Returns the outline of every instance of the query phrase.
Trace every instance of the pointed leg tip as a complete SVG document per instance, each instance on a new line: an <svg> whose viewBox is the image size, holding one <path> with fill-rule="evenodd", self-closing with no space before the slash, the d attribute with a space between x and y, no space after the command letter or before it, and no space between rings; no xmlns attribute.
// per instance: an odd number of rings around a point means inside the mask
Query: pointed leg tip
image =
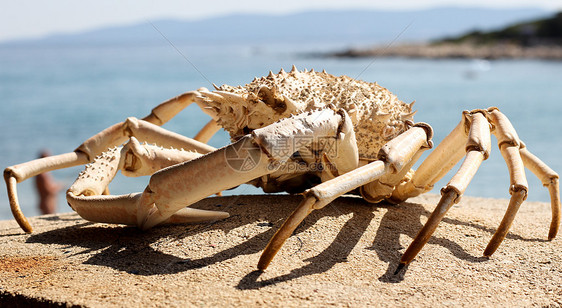
<svg viewBox="0 0 562 308"><path fill-rule="evenodd" d="M33 233L33 228L26 218L24 216L23 219L16 218L16 221L21 228L26 234L30 234Z"/></svg>
<svg viewBox="0 0 562 308"><path fill-rule="evenodd" d="M398 275L407 264L403 263L399 263L398 267L397 268L394 272L394 275Z"/></svg>
<svg viewBox="0 0 562 308"><path fill-rule="evenodd" d="M266 270L270 263L272 258L268 257L269 255L265 252L267 252L267 248L266 251L263 252L258 262L257 267L258 271L262 272Z"/></svg>
<svg viewBox="0 0 562 308"><path fill-rule="evenodd" d="M551 232L553 231L549 232L548 237L548 241L551 241L555 239L557 235L558 232Z"/></svg>
<svg viewBox="0 0 562 308"><path fill-rule="evenodd" d="M501 239L498 243L498 241L494 241L494 239L493 238L485 249L483 253L483 256L487 258L490 258L497 250L501 243Z"/></svg>
<svg viewBox="0 0 562 308"><path fill-rule="evenodd" d="M33 228L26 220L26 223L19 226L23 229L22 230L27 234L29 234L33 233Z"/></svg>

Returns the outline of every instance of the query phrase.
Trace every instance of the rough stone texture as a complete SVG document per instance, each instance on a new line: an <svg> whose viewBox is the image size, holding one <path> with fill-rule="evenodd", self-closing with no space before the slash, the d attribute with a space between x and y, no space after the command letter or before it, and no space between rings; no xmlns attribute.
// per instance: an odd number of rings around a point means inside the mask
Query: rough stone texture
<svg viewBox="0 0 562 308"><path fill-rule="evenodd" d="M403 274L393 275L401 255L437 202L438 196L428 195L394 206L385 204L373 206L355 197L341 197L324 209L312 213L288 240L265 273L256 272L256 265L260 254L269 239L300 200L298 195L211 197L194 205L198 208L228 211L232 216L225 220L207 224L160 227L144 232L131 227L89 223L74 214L42 216L31 219L36 231L32 234L24 234L13 220L0 222L0 299L7 304L110 306L253 306L314 307L337 306L355 307L378 306L562 306L562 240L546 241L550 216L550 204L525 202L509 234L492 259L481 258L482 252L502 217L507 201L464 197L459 205L453 207L428 244Z"/></svg>

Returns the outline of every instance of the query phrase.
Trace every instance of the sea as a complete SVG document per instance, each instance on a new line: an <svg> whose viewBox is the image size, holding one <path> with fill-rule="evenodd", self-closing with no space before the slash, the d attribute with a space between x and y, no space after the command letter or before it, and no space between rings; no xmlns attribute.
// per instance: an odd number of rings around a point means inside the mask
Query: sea
<svg viewBox="0 0 562 308"><path fill-rule="evenodd" d="M436 145L460 122L462 110L498 106L509 118L527 147L557 172L562 172L562 62L534 60L498 60L494 61L457 59L355 58L349 59L322 57L317 54L342 48L337 42L320 44L255 43L251 44L232 42L224 43L174 44L164 41L161 45L93 46L0 46L0 164L2 168L35 159L44 148L55 154L71 152L86 139L107 127L132 116L141 118L149 114L154 106L181 93L203 87L212 88L212 83L235 85L248 83L256 76L267 75L269 71L290 70L293 64L300 69L324 70L335 75L344 75L381 84L407 103L415 100L416 120L431 124L435 132L434 141ZM493 138L493 154L481 167L464 195L480 197L509 198L509 173ZM163 127L187 136L194 136L209 119L196 105L191 105ZM18 184L20 202L24 213L29 216L39 215L33 178ZM112 195L142 191L148 182L148 177L130 178L118 175L109 187ZM549 202L549 194L532 173L528 172L529 192L528 200ZM83 166L51 172L56 181L69 187ZM4 187L0 191L0 220L11 219L6 191ZM262 194L261 190L246 184L223 194ZM209 143L218 148L229 143L227 134L221 131ZM71 211L60 191L58 209L61 213ZM434 187L433 193L438 193L452 176L452 171Z"/></svg>

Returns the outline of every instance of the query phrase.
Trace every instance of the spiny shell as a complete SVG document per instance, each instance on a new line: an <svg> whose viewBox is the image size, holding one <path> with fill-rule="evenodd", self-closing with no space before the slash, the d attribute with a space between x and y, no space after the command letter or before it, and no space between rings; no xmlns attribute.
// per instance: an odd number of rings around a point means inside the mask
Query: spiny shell
<svg viewBox="0 0 562 308"><path fill-rule="evenodd" d="M228 131L233 139L292 115L320 108L333 108L346 110L353 122L360 155L362 159L374 160L380 148L388 141L404 131L406 127L405 120L412 120L412 104L407 104L401 101L391 92L377 84L353 79L346 76L335 76L324 72L306 71L300 72L295 67L288 73L282 70L277 74L270 72L267 77L256 78L247 85L235 87L225 85L218 87L211 93L202 93L209 107L207 111L213 116L224 129Z"/></svg>

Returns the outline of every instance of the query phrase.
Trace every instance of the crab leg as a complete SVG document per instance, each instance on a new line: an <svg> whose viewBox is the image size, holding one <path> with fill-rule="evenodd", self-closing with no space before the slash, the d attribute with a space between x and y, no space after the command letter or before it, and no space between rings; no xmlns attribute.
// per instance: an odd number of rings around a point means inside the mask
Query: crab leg
<svg viewBox="0 0 562 308"><path fill-rule="evenodd" d="M198 159L192 160L158 172L153 175L138 204L137 214L137 225L143 229L148 229L166 220L179 210L206 197L216 193L247 182L257 177L267 174L275 170L268 170L269 162L268 156L261 152L260 147L252 143L252 138L248 135L231 145L214 151ZM229 162L229 157L234 157L233 153L238 153L243 160L253 160L251 169L245 172L232 167Z"/></svg>
<svg viewBox="0 0 562 308"><path fill-rule="evenodd" d="M80 175L67 192L67 200L69 204L80 216L89 221L111 223L136 224L136 217L137 203L141 195L141 193L116 196L111 195L107 196L102 194L119 169L127 176L136 176L149 175L163 168L202 156L199 153L172 149L166 149L150 145L142 145L132 136L130 141L123 148L115 147L101 154L90 164L86 165L86 169ZM219 217L224 217L225 213L221 213Z"/></svg>
<svg viewBox="0 0 562 308"><path fill-rule="evenodd" d="M184 93L160 104L151 110L151 114L143 118L144 121L160 126L167 122L192 103L202 101L202 93L209 93L208 89L202 87L197 90ZM208 124L204 126L201 130L193 139L205 143L220 129L215 120L211 120Z"/></svg>
<svg viewBox="0 0 562 308"><path fill-rule="evenodd" d="M139 201L138 212L138 226L144 229L150 228L164 221L180 209L215 193L250 181L256 178L275 172L279 167L289 160L293 153L311 145L315 138L329 136L341 139L346 139L341 129L350 125L342 125L350 121L346 113L325 109L284 119L263 128L254 130L251 135L246 135L234 143L198 158L157 172L151 177L150 182ZM353 161L357 162L358 158L351 157Z"/></svg>
<svg viewBox="0 0 562 308"><path fill-rule="evenodd" d="M418 160L425 150L429 149L433 146L433 142L431 141L432 135L428 135L427 136L428 143L426 146L420 147L413 157L403 166L399 172L389 173L385 174L381 178L361 186L360 193L365 200L372 203L377 203L383 200L390 198L395 188L405 177L408 172L410 172L411 168ZM431 134L432 130L426 123L418 123L417 126L427 126L426 133ZM409 144L409 146L418 146L415 144ZM401 144L397 146L405 146ZM394 201L393 199L388 201Z"/></svg>
<svg viewBox="0 0 562 308"><path fill-rule="evenodd" d="M193 139L205 143L207 143L216 132L221 128L218 124L214 119L211 119L196 135Z"/></svg>
<svg viewBox="0 0 562 308"><path fill-rule="evenodd" d="M348 172L333 179L322 183L304 192L305 198L293 213L285 222L272 238L262 254L258 264L259 270L265 270L288 237L292 234L298 225L314 210L321 209L338 197L350 191L375 180L387 174L394 174L398 173L407 166L414 156L419 152L421 148L427 148L431 145L428 136L431 136L431 129L428 125L422 124L411 128L385 145L381 150L378 160L361 167Z"/></svg>
<svg viewBox="0 0 562 308"><path fill-rule="evenodd" d="M4 177L7 187L8 197L11 210L15 219L21 228L27 233L31 233L33 229L31 225L21 211L19 204L17 192L17 183L21 182L29 178L44 172L80 165L88 162L88 156L84 153L78 151L69 153L37 159L29 162L9 167L4 170Z"/></svg>
<svg viewBox="0 0 562 308"><path fill-rule="evenodd" d="M528 150L522 142L520 152L524 165L530 170L542 181L543 185L548 188L551 200L552 216L548 237L549 241L555 238L558 232L560 224L561 208L559 184L559 175L555 172L537 157Z"/></svg>
<svg viewBox="0 0 562 308"><path fill-rule="evenodd" d="M37 159L18 165L7 167L4 171L4 177L7 187L10 206L15 219L23 230L28 233L34 230L21 211L18 200L16 184L36 175L46 172L85 164L91 161L98 155L108 148L108 144L115 146L124 142L127 138L123 133L123 129L124 122L109 127L88 139L73 152Z"/></svg>
<svg viewBox="0 0 562 308"><path fill-rule="evenodd" d="M146 121L137 119L133 117L129 117L124 123L124 132L129 136L134 136L140 141L154 143L166 148L175 148L189 150L193 150L204 154L215 150L215 148L204 143L171 131L165 129L159 126Z"/></svg>
<svg viewBox="0 0 562 308"><path fill-rule="evenodd" d="M136 127L142 131L146 131L146 127L151 127L155 131L154 127L163 124L194 101L200 94L196 91L191 91L169 100L159 105L153 109L150 115L141 120L131 118L124 122L114 124L88 139L73 152L34 160L24 163L8 167L4 171L4 177L7 187L10 207L15 219L24 231L30 233L33 229L21 211L17 195L17 184L29 178L45 172L81 165L92 162L94 158L109 148L117 146L126 141ZM184 148L196 149L204 153L215 149L202 143L198 144L190 141L185 137L170 132L170 134L164 134L163 140L177 140L172 143L183 145ZM157 124L149 126L150 122ZM140 122L140 126L134 126Z"/></svg>
<svg viewBox="0 0 562 308"><path fill-rule="evenodd" d="M436 229L439 223L453 204L457 203L483 161L488 158L491 149L490 130L489 124L483 113L476 112L471 115L472 121L466 146L466 157L459 170L445 187L441 190L442 197L437 206L424 226L419 232L402 257L396 273L412 261L419 252L428 241Z"/></svg>
<svg viewBox="0 0 562 308"><path fill-rule="evenodd" d="M71 192L67 192L67 198L80 216L86 220L94 222L131 225L137 225L137 206L142 193L134 193L126 195L120 195L76 196ZM175 224L196 223L223 219L229 217L228 212L216 211L210 211L191 208L184 208L175 213L168 219L162 222L162 224Z"/></svg>
<svg viewBox="0 0 562 308"><path fill-rule="evenodd" d="M177 96L166 101L153 108L150 114L142 120L155 124L159 126L163 125L188 106L192 103L196 101L200 96L200 91L209 91L205 88L201 88L196 91L190 91Z"/></svg>
<svg viewBox="0 0 562 308"><path fill-rule="evenodd" d="M520 206L527 196L528 186L524 170L523 162L519 151L520 145L519 139L515 130L505 115L504 115L496 109L492 109L490 113L490 118L492 123L495 127L494 134L497 138L500 151L506 162L510 175L510 187L509 191L512 196L507 210L498 228L484 251L484 256L489 257L495 252L507 234L511 225Z"/></svg>
<svg viewBox="0 0 562 308"><path fill-rule="evenodd" d="M467 121L467 117L470 117L470 112L465 111L459 123L427 157L415 172L411 180L397 186L393 192L390 200L395 203L399 203L409 198L419 195L432 189L435 183L448 173L462 158L467 153L464 149L468 138L467 134L471 124Z"/></svg>

